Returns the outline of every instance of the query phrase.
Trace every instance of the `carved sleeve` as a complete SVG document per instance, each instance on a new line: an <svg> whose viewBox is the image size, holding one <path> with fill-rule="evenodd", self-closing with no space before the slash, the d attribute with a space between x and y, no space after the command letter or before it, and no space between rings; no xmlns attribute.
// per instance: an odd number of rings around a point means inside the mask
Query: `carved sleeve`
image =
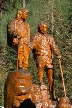
<svg viewBox="0 0 72 108"><path fill-rule="evenodd" d="M9 23L8 26L8 32L11 34L9 35L16 36L18 35L15 28L15 19Z"/></svg>
<svg viewBox="0 0 72 108"><path fill-rule="evenodd" d="M60 52L57 45L56 44L53 37L51 39L51 49L54 54L58 57L59 56L61 56Z"/></svg>
<svg viewBox="0 0 72 108"><path fill-rule="evenodd" d="M32 35L30 46L31 49L35 48L37 39L37 36L35 34L33 37Z"/></svg>

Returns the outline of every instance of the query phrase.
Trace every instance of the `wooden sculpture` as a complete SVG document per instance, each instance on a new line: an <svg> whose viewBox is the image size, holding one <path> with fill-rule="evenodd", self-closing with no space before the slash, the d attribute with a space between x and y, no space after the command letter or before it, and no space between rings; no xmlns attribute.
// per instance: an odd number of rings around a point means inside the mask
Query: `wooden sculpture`
<svg viewBox="0 0 72 108"><path fill-rule="evenodd" d="M47 69L47 74L49 82L50 88L50 92L51 92L53 97L55 97L54 94L54 85L53 70L52 56L52 52L56 55L58 59L61 59L61 55L55 43L53 36L51 36L51 35L46 33L47 31L48 26L47 25L45 22L41 22L38 26L38 33L35 34L32 39L30 47L31 49L35 49L36 52L35 53L37 57L37 62L38 70L38 74L40 81L41 84L43 84L43 68L46 67Z"/></svg>
<svg viewBox="0 0 72 108"><path fill-rule="evenodd" d="M30 93L32 81L31 82L31 77L30 73L26 70L22 69L24 70L20 69L19 70L15 70L15 71L9 73L7 79L5 83L5 106L3 107L8 108L12 108L12 106L15 107L19 107L20 106L20 102L21 104L25 99L30 98Z"/></svg>
<svg viewBox="0 0 72 108"><path fill-rule="evenodd" d="M14 71L9 73L5 83L4 100L4 108L71 108L70 101L68 97L66 97L66 92L64 82L63 74L61 64L61 55L59 50L58 49L57 45L55 43L53 36L47 33L48 26L47 23L43 22L39 23L38 26L38 31L32 38L31 43L30 40L30 29L29 25L26 21L28 14L28 10L25 8L20 8L17 13L15 18L8 24L8 33L10 37L9 39L8 37L9 45L11 41L14 44L12 45L17 45L18 50L17 63L17 67ZM60 98L58 102L58 100L54 100L52 101L48 90L48 87L44 84L43 79L43 69L46 68L47 72L48 81L49 85L49 89L52 95L52 99L55 99L54 82L54 70L53 72L54 67L53 66L52 53L54 53L59 60L60 69L62 78L62 82L63 84L65 97ZM33 84L32 81L30 72L26 69L28 69L28 65L29 51L32 49L34 49L35 52L38 69L38 76L40 81L40 85ZM55 101L56 101L54 105L53 105L53 101Z"/></svg>
<svg viewBox="0 0 72 108"><path fill-rule="evenodd" d="M59 102L57 104L57 108L71 108L71 104L69 99L66 95L65 97L60 98Z"/></svg>
<svg viewBox="0 0 72 108"><path fill-rule="evenodd" d="M5 83L5 91L4 98L5 96L4 104L4 108L47 108L52 104L50 98L47 87L46 85L42 85L41 88L39 85L33 84L32 83L31 75L28 71L27 69L19 69L17 70L16 70L12 72L9 73ZM29 106L31 105L35 106L33 107ZM29 102L29 105L26 105L26 103L28 104ZM25 107L25 105L27 106L29 107ZM24 107L21 107L22 106Z"/></svg>
<svg viewBox="0 0 72 108"><path fill-rule="evenodd" d="M28 64L29 50L28 45L30 42L30 29L29 24L25 21L27 18L28 14L28 10L24 8L20 8L22 9L19 9L16 16L8 25L8 33L12 36L14 45L17 44L18 46L18 51L17 64L17 68L28 68Z"/></svg>

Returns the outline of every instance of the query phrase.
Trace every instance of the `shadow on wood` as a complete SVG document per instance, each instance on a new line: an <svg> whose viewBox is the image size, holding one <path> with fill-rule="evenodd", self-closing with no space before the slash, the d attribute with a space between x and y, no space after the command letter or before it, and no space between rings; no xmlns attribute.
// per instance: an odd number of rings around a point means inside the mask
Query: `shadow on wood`
<svg viewBox="0 0 72 108"><path fill-rule="evenodd" d="M20 105L19 107L14 107L17 108L36 108L35 104L30 100L32 99L25 99Z"/></svg>

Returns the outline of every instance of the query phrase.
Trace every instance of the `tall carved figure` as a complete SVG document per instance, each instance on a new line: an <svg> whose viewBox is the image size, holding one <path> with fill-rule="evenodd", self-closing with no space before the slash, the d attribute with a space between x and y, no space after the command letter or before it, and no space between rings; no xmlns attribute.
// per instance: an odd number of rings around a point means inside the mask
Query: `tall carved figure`
<svg viewBox="0 0 72 108"><path fill-rule="evenodd" d="M51 36L51 35L46 33L47 31L48 26L45 22L41 22L38 26L38 33L37 33L33 36L32 41L30 47L31 49L35 49L36 53L35 51L37 58L37 62L38 70L38 74L40 81L41 85L43 82L43 68L46 67L47 69L47 74L50 87L50 91L54 99L55 95L54 97L54 84L53 73L53 69L52 56L52 52L56 55L58 59L61 59L61 55L55 43L53 36Z"/></svg>
<svg viewBox="0 0 72 108"><path fill-rule="evenodd" d="M16 16L8 25L8 30L9 34L13 37L13 41L14 45L17 44L18 44L18 54L17 65L17 69L18 67L21 68L28 68L28 62L29 50L28 45L30 42L30 29L29 24L25 21L27 18L28 14L28 10L24 8L20 8L22 9L19 9Z"/></svg>

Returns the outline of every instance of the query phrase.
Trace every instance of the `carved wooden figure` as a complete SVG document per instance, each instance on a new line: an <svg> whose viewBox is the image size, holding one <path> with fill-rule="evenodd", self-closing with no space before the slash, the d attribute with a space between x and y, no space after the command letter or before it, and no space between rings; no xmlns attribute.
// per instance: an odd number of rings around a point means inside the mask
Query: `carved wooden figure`
<svg viewBox="0 0 72 108"><path fill-rule="evenodd" d="M51 104L50 95L48 94L48 90L46 86L44 85L41 86L41 87L38 85L32 84L31 75L26 69L19 69L17 70L16 70L12 72L9 73L7 79L5 83L5 91L4 98L5 96L4 101L4 108L27 108L48 108ZM30 107L27 107L25 107L27 102L31 103L30 105L28 105L26 106L28 106ZM37 106L35 107L31 107L30 106L32 104L32 103L35 104L34 106ZM19 107L22 106L23 106L23 107Z"/></svg>
<svg viewBox="0 0 72 108"><path fill-rule="evenodd" d="M58 58L60 59L61 57L61 55L58 49L56 44L55 43L53 36L52 36L49 34L47 34L47 30L48 26L47 23L43 22L41 22L38 26L38 33L35 34L32 39L30 46L31 49L35 49L36 52L35 53L37 57L37 62L38 70L38 74L40 81L41 85L43 82L43 68L46 67L47 69L47 74L49 82L50 88L50 92L51 92L53 97L55 97L54 94L54 83L53 74L53 70L52 55L52 51L57 57Z"/></svg>
<svg viewBox="0 0 72 108"><path fill-rule="evenodd" d="M57 104L57 108L71 108L71 106L69 98L66 96L61 98L60 98L59 102Z"/></svg>
<svg viewBox="0 0 72 108"><path fill-rule="evenodd" d="M13 37L13 41L14 45L17 44L18 46L18 54L17 65L17 69L18 67L21 68L28 68L28 64L29 50L28 44L30 43L30 29L29 24L25 21L27 18L28 14L28 10L24 8L20 8L22 9L19 9L16 16L8 25L8 30L9 34Z"/></svg>
<svg viewBox="0 0 72 108"><path fill-rule="evenodd" d="M31 84L32 84L31 77L30 73L26 70L22 69L18 69L20 70L16 70L14 71L9 73L7 79L5 83L5 94L4 107L6 108L10 108L19 107L22 102L26 99L30 98L31 94L30 96Z"/></svg>

